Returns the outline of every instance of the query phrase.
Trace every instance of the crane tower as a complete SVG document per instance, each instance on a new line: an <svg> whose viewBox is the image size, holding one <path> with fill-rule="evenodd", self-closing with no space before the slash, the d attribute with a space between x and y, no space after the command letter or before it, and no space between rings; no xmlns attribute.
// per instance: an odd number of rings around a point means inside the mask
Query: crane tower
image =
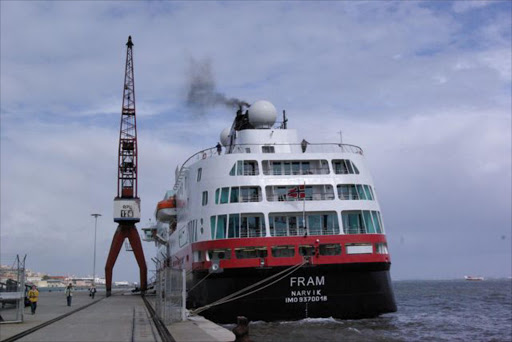
<svg viewBox="0 0 512 342"><path fill-rule="evenodd" d="M127 48L125 75L119 142L117 195L114 199L114 222L118 223L118 227L114 235L105 268L106 286L107 297L111 295L112 277L112 271L124 241L127 237L132 247L140 270L140 283L141 291L145 291L147 286L147 269L141 242L135 224L140 221L140 201L137 190L137 145L136 122L135 96L132 48L133 44L130 35L126 44Z"/></svg>

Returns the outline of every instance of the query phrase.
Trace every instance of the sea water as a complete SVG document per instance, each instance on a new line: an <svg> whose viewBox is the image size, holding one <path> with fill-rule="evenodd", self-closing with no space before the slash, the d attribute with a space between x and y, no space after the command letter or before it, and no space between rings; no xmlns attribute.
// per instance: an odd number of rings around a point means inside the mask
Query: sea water
<svg viewBox="0 0 512 342"><path fill-rule="evenodd" d="M394 281L393 285L398 312L385 314L377 318L356 320L339 320L331 318L313 318L287 322L250 322L249 335L254 342L287 341L406 341L497 341L512 342L512 279L501 280L468 281L462 280L415 281ZM232 329L235 325L230 325L225 328Z"/></svg>

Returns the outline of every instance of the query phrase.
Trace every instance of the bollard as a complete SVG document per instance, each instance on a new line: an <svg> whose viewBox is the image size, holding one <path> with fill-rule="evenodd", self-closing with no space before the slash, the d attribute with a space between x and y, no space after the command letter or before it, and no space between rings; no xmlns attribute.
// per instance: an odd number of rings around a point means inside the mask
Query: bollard
<svg viewBox="0 0 512 342"><path fill-rule="evenodd" d="M237 326L231 331L235 334L236 338L234 342L252 342L252 341L249 336L249 322L247 318L243 316L238 316L237 319Z"/></svg>

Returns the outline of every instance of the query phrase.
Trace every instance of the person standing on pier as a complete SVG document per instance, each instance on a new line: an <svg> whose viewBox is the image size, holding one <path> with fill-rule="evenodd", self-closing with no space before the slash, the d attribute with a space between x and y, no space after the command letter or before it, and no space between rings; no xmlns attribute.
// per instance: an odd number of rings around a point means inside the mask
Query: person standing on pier
<svg viewBox="0 0 512 342"><path fill-rule="evenodd" d="M28 292L28 296L31 306L31 311L32 315L34 315L36 311L39 292L34 284Z"/></svg>
<svg viewBox="0 0 512 342"><path fill-rule="evenodd" d="M65 292L67 300L67 306L71 306L72 298L73 294L73 290L72 283L69 283L69 284L66 289Z"/></svg>
<svg viewBox="0 0 512 342"><path fill-rule="evenodd" d="M96 288L93 284L92 287L90 289L90 294L92 298L93 300L97 291L96 292Z"/></svg>

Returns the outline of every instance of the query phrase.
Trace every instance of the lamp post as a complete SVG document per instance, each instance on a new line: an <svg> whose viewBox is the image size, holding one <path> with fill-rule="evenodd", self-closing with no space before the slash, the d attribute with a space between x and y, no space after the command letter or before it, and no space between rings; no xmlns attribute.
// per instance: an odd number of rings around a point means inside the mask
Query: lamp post
<svg viewBox="0 0 512 342"><path fill-rule="evenodd" d="M95 222L94 239L94 248L93 267L93 286L95 286L95 274L96 256L96 238L97 224L97 220L99 216L103 216L100 214L96 213L94 214L90 214L95 218Z"/></svg>

